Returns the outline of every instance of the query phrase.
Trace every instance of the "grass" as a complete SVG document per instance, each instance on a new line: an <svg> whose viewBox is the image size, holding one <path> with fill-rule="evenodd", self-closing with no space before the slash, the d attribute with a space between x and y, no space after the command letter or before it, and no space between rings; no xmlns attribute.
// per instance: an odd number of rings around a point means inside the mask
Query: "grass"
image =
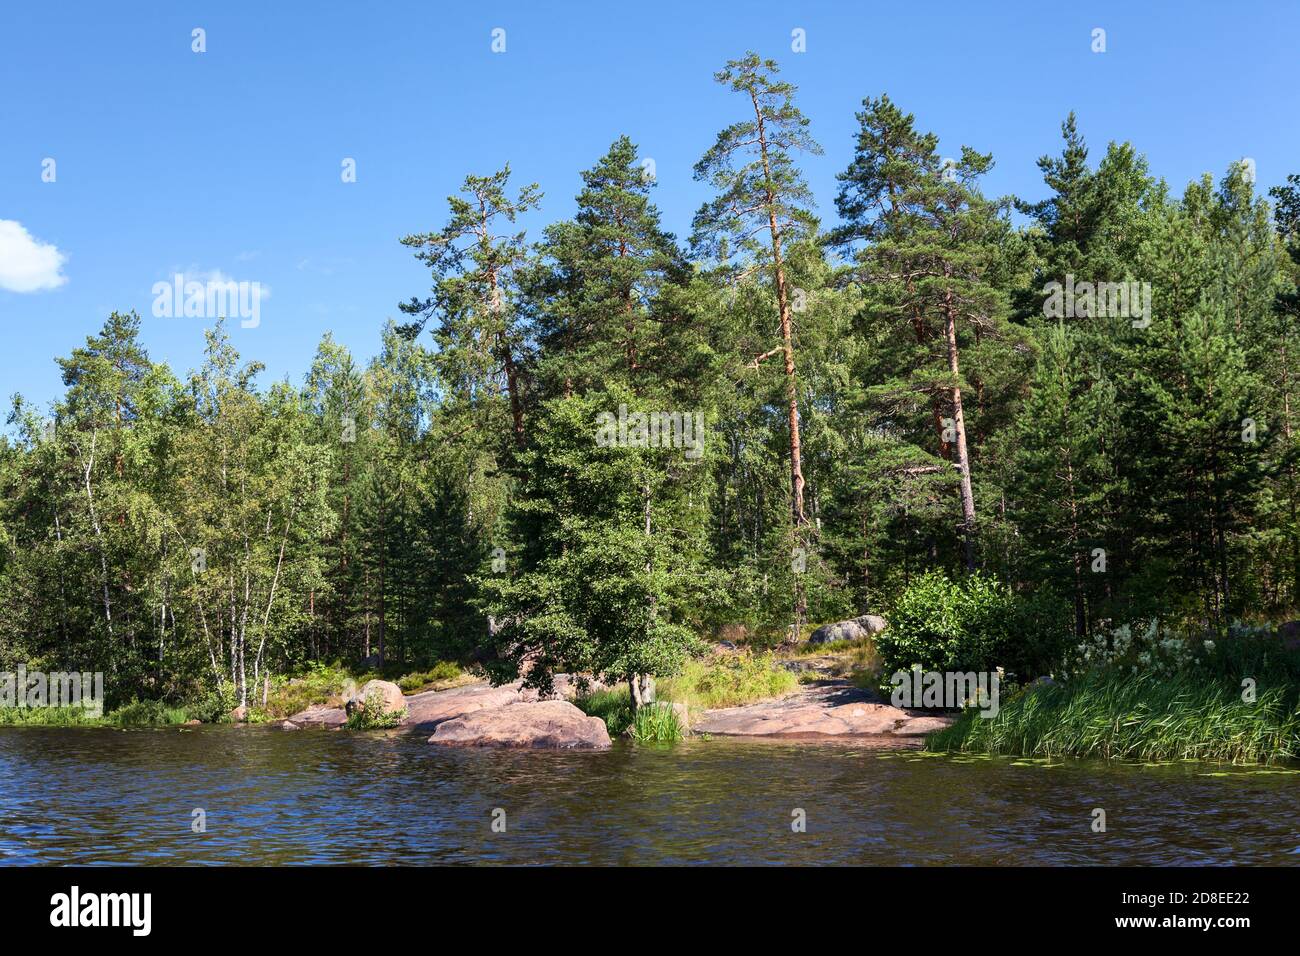
<svg viewBox="0 0 1300 956"><path fill-rule="evenodd" d="M633 721L630 692L626 685L604 690L595 690L574 699L575 705L587 715L602 718L611 737L616 737L624 733Z"/></svg>
<svg viewBox="0 0 1300 956"><path fill-rule="evenodd" d="M819 656L829 654L836 654L850 651L857 652L868 648L874 653L875 646L873 637L866 637L853 640L843 640L813 644L805 641L788 652L785 656L798 657Z"/></svg>
<svg viewBox="0 0 1300 956"><path fill-rule="evenodd" d="M132 701L103 716L96 716L79 707L11 708L0 709L0 726L26 725L33 726L84 726L133 727L160 726L184 724L191 718L185 707L173 707L159 701Z"/></svg>
<svg viewBox="0 0 1300 956"><path fill-rule="evenodd" d="M405 694L410 694L428 689L439 689L464 683L472 677L457 664L443 660L427 670L414 672L401 677L396 683Z"/></svg>
<svg viewBox="0 0 1300 956"><path fill-rule="evenodd" d="M103 717L96 717L79 707L45 707L41 708L19 707L0 708L0 726L30 725L35 726L101 726L104 722Z"/></svg>
<svg viewBox="0 0 1300 956"><path fill-rule="evenodd" d="M609 689L592 691L575 699L574 703L589 716L599 717L604 720L611 737L617 737L633 727L632 736L639 740L676 740L685 734L670 706L672 702L684 703L691 714L701 709L736 706L783 695L798 688L798 677L778 665L770 655L736 655L689 661L678 675L658 680L656 694L660 705L639 709L634 717L628 688L624 685Z"/></svg>
<svg viewBox="0 0 1300 956"><path fill-rule="evenodd" d="M771 655L737 655L689 661L678 675L660 680L658 684L658 696L663 699L685 703L690 711L735 706L784 695L796 689L799 682L793 673L777 665Z"/></svg>
<svg viewBox="0 0 1300 956"><path fill-rule="evenodd" d="M683 738L686 730L681 727L677 714L670 702L657 702L639 708L636 712L631 725L631 736L639 742L658 742L675 741Z"/></svg>
<svg viewBox="0 0 1300 956"><path fill-rule="evenodd" d="M185 724L190 718L188 711L182 707L171 707L160 701L133 701L107 714L105 721L109 725L119 727L159 726Z"/></svg>
<svg viewBox="0 0 1300 956"><path fill-rule="evenodd" d="M1300 712L1296 703L1296 685L1284 683L1260 684L1254 704L1241 701L1241 686L1225 679L1191 673L1171 678L1109 671L1093 671L1065 684L1035 686L1002 698L997 716L988 720L969 710L952 726L929 737L926 749L1044 757L1073 756L1150 761L1188 759L1248 764L1300 758Z"/></svg>
<svg viewBox="0 0 1300 956"><path fill-rule="evenodd" d="M604 721L611 738L630 732L630 737L639 742L682 740L687 730L681 726L671 701L661 701L641 707L633 714L629 689L625 685L611 689L597 690L576 698L574 702L586 715L599 717Z"/></svg>

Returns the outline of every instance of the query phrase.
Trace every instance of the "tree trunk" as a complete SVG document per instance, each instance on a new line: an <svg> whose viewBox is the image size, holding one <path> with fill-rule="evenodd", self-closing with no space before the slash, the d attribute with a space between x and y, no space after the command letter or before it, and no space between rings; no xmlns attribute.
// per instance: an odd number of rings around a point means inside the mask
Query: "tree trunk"
<svg viewBox="0 0 1300 956"><path fill-rule="evenodd" d="M966 428L961 397L959 360L953 297L951 290L946 290L945 295L945 328L950 372L953 378L951 390L958 466L960 473L960 489L963 517L964 557L967 571L975 570L974 545L973 538L976 520L966 436Z"/></svg>
<svg viewBox="0 0 1300 956"><path fill-rule="evenodd" d="M776 218L776 198L769 186L766 195L776 294L777 299L786 390L791 462L791 507L794 531L792 549L805 548L806 542L803 530L807 522L804 506L805 479L803 474L796 371L792 331L792 321L782 249L782 233ZM771 173L764 119L755 94L750 92L755 113L760 151L765 177L770 183ZM795 574L795 617L792 637L797 640L801 628L806 619L806 597L801 575Z"/></svg>

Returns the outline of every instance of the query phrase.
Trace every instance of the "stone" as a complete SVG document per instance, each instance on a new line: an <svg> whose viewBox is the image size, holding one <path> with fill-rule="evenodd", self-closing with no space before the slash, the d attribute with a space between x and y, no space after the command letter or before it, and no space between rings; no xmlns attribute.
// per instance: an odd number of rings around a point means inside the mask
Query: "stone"
<svg viewBox="0 0 1300 956"><path fill-rule="evenodd" d="M446 721L482 710L499 708L524 702L524 696L516 685L495 687L485 684L474 684L443 691L432 691L414 695L406 699L407 715L404 724L422 729L430 729Z"/></svg>
<svg viewBox="0 0 1300 956"><path fill-rule="evenodd" d="M737 707L706 711L695 721L694 732L721 735L769 737L843 737L888 735L911 736L927 733L950 724L953 718L915 714L882 702L872 693L845 683L827 685L809 686L791 695Z"/></svg>
<svg viewBox="0 0 1300 956"><path fill-rule="evenodd" d="M324 705L314 705L290 717L288 721L299 727L315 727L333 729L337 729L346 723L347 716L343 708Z"/></svg>
<svg viewBox="0 0 1300 956"><path fill-rule="evenodd" d="M884 630L887 624L884 618L877 615L866 614L859 617L822 626L813 632L809 639L809 643L814 644L859 640Z"/></svg>
<svg viewBox="0 0 1300 956"><path fill-rule="evenodd" d="M290 720L284 720L279 726L281 730L289 731L301 729L299 725Z"/></svg>
<svg viewBox="0 0 1300 956"><path fill-rule="evenodd" d="M396 683L375 679L367 682L353 695L349 697L345 705L345 711L349 716L368 702L373 695L381 699L384 713L403 712L407 710L406 699Z"/></svg>
<svg viewBox="0 0 1300 956"><path fill-rule="evenodd" d="M198 719L192 719L185 721L185 726L194 726L201 725L202 721Z"/></svg>
<svg viewBox="0 0 1300 956"><path fill-rule="evenodd" d="M237 723L241 723L247 721L248 709L245 705L239 705L233 709L230 713L231 720Z"/></svg>
<svg viewBox="0 0 1300 956"><path fill-rule="evenodd" d="M950 726L953 722L951 718L931 716L918 716L901 721L891 733L896 736L923 736Z"/></svg>
<svg viewBox="0 0 1300 956"><path fill-rule="evenodd" d="M688 707L685 702L672 702L671 706L676 715L678 724L682 731L684 736L691 736L691 730Z"/></svg>
<svg viewBox="0 0 1300 956"><path fill-rule="evenodd" d="M441 722L428 742L448 746L594 750L610 748L611 743L604 721L596 717L589 717L568 701L544 700L483 709Z"/></svg>

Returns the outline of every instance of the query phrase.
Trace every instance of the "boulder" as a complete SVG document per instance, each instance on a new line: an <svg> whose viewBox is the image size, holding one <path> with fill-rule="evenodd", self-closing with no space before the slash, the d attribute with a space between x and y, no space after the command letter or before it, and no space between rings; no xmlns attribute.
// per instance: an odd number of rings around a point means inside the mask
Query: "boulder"
<svg viewBox="0 0 1300 956"><path fill-rule="evenodd" d="M680 727L684 736L691 736L688 706L683 702L672 702L671 705L676 715L679 727Z"/></svg>
<svg viewBox="0 0 1300 956"><path fill-rule="evenodd" d="M877 615L868 614L820 627L809 637L809 643L814 644L858 640L883 631L887 625L885 619Z"/></svg>
<svg viewBox="0 0 1300 956"><path fill-rule="evenodd" d="M234 708L230 713L230 717L233 722L240 723L247 721L248 709L245 705L241 705Z"/></svg>
<svg viewBox="0 0 1300 956"><path fill-rule="evenodd" d="M349 716L365 704L372 696L376 696L382 701L384 713L405 712L407 708L405 697L396 683L375 679L367 682L353 695L346 700L345 711Z"/></svg>
<svg viewBox="0 0 1300 956"><path fill-rule="evenodd" d="M520 703L524 698L517 685L494 687L484 684L475 684L444 691L432 691L414 695L407 699L408 714L405 724L426 729L430 729L446 721L482 710L499 708Z"/></svg>
<svg viewBox="0 0 1300 956"><path fill-rule="evenodd" d="M324 705L314 705L292 716L286 721L300 727L316 727L332 729L337 729L345 724L347 716L343 708L331 707Z"/></svg>
<svg viewBox="0 0 1300 956"><path fill-rule="evenodd" d="M581 710L566 701L545 700L478 710L440 723L429 743L457 746L592 750L609 748L611 743L605 724L600 718L586 716Z"/></svg>
<svg viewBox="0 0 1300 956"><path fill-rule="evenodd" d="M895 736L923 736L950 726L953 722L953 718L934 716L918 716L900 721L892 732Z"/></svg>
<svg viewBox="0 0 1300 956"><path fill-rule="evenodd" d="M300 729L299 725L290 720L285 720L279 725L281 730L291 731Z"/></svg>

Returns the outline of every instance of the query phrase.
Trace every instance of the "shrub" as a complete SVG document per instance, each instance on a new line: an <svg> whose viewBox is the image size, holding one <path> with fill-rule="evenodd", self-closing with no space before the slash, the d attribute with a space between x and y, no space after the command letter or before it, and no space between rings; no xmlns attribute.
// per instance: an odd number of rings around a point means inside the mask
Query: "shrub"
<svg viewBox="0 0 1300 956"><path fill-rule="evenodd" d="M371 691L362 703L356 707L344 723L347 729L358 730L390 729L400 724L404 711L398 710L386 710L382 694L377 691Z"/></svg>
<svg viewBox="0 0 1300 956"><path fill-rule="evenodd" d="M1050 669L1058 662L1073 624L1068 604L1047 590L1021 597L995 578L979 573L954 581L941 571L927 572L902 593L889 617L889 627L875 638L886 675L918 665L925 671L991 672L1001 667L1014 678L1029 679Z"/></svg>
<svg viewBox="0 0 1300 956"><path fill-rule="evenodd" d="M225 719L237 703L233 685L227 681L216 688L187 699L182 706L192 719L196 719L206 723L215 723Z"/></svg>
<svg viewBox="0 0 1300 956"><path fill-rule="evenodd" d="M313 661L304 674L293 679L280 675L274 676L266 709L269 715L276 717L287 717L315 704L341 702L345 686L353 679L351 674L339 664L328 664Z"/></svg>

